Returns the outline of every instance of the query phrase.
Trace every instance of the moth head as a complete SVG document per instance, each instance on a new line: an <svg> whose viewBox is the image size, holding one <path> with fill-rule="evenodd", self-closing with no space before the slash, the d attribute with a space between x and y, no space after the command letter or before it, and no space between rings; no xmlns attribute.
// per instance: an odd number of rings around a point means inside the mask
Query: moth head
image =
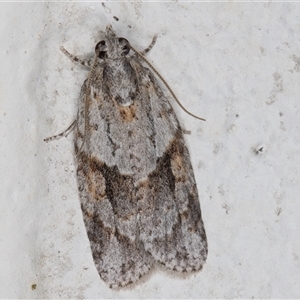
<svg viewBox="0 0 300 300"><path fill-rule="evenodd" d="M97 43L95 47L95 51L97 55L100 59L111 58L118 58L118 57L127 55L130 51L130 48L128 40L124 38L120 38L116 37L113 39L109 39L103 40Z"/></svg>
<svg viewBox="0 0 300 300"><path fill-rule="evenodd" d="M106 26L105 38L96 44L95 49L95 51L98 58L103 59L103 60L107 58L116 59L120 58L123 56L127 55L130 51L130 46L128 41L124 38L119 38L116 34L111 25L110 24Z"/></svg>

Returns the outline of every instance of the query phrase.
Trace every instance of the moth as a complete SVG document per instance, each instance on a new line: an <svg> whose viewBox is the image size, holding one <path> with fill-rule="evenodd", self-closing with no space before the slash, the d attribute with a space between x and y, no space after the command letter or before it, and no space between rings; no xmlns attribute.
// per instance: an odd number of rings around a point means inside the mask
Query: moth
<svg viewBox="0 0 300 300"><path fill-rule="evenodd" d="M90 60L81 60L63 48L62 51L75 62L90 68L90 72L81 89L77 118L67 130L56 137L64 136L74 129L78 187L83 217L95 265L101 278L112 288L122 287L135 282L158 263L171 270L182 272L189 272L201 270L207 258L207 241L203 223L196 184L188 150L184 142L183 133L175 113L153 73L140 62L150 63L143 57L154 45L156 37L148 48L141 52L136 51L125 38L118 37L112 27L107 25L104 40L96 44L94 58ZM175 95L163 79L159 75L173 96ZM135 54L129 55L131 49ZM152 67L153 72L158 72Z"/></svg>

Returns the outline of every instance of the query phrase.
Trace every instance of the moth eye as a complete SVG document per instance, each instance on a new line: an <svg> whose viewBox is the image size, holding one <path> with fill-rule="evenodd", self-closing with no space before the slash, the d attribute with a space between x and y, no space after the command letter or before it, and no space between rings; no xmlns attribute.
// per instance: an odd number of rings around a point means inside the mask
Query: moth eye
<svg viewBox="0 0 300 300"><path fill-rule="evenodd" d="M119 44L122 48L124 56L125 55L127 55L130 51L129 43L127 39L123 38L119 38L119 40L118 38Z"/></svg>
<svg viewBox="0 0 300 300"><path fill-rule="evenodd" d="M104 59L106 56L106 43L103 39L102 41L98 42L95 47L95 52L98 53L98 57L102 59Z"/></svg>
<svg viewBox="0 0 300 300"><path fill-rule="evenodd" d="M99 42L98 42L95 47L96 52L97 50L105 48L104 46L106 46L106 42L103 40Z"/></svg>
<svg viewBox="0 0 300 300"><path fill-rule="evenodd" d="M106 56L106 51L100 51L98 56L100 59L104 59Z"/></svg>

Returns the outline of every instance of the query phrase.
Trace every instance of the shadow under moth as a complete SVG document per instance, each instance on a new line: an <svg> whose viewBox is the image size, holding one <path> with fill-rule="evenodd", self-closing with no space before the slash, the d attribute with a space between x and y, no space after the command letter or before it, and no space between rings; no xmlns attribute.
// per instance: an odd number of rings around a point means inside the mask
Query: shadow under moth
<svg viewBox="0 0 300 300"><path fill-rule="evenodd" d="M105 38L96 45L94 58L87 60L81 60L63 48L62 52L75 62L89 68L90 72L81 89L77 118L68 129L59 135L46 139L46 141L67 135L71 130L75 131L75 146L78 187L83 217L95 265L101 278L112 288L122 287L137 281L157 263L164 265L168 269L180 272L200 271L207 258L207 241L201 213L197 189L188 150L184 142L182 130L171 106L152 72L141 64L141 60L147 63L163 82L176 100L175 95L163 79L144 57L155 43L156 37L148 48L141 52L136 51L126 39L118 37L109 24L105 33ZM128 56L131 49L135 54Z"/></svg>

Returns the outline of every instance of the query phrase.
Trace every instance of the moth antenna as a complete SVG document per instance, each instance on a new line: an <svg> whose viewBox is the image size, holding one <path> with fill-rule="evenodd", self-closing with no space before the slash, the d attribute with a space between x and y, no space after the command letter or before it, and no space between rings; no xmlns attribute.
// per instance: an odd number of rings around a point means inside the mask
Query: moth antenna
<svg viewBox="0 0 300 300"><path fill-rule="evenodd" d="M153 71L159 78L164 84L173 97L177 103L181 108L183 110L188 114L197 119L204 121L206 121L205 119L197 116L188 111L181 103L178 99L175 94L172 90L168 84L165 80L155 68L142 54L129 44L129 46L136 55L137 55L144 60Z"/></svg>

